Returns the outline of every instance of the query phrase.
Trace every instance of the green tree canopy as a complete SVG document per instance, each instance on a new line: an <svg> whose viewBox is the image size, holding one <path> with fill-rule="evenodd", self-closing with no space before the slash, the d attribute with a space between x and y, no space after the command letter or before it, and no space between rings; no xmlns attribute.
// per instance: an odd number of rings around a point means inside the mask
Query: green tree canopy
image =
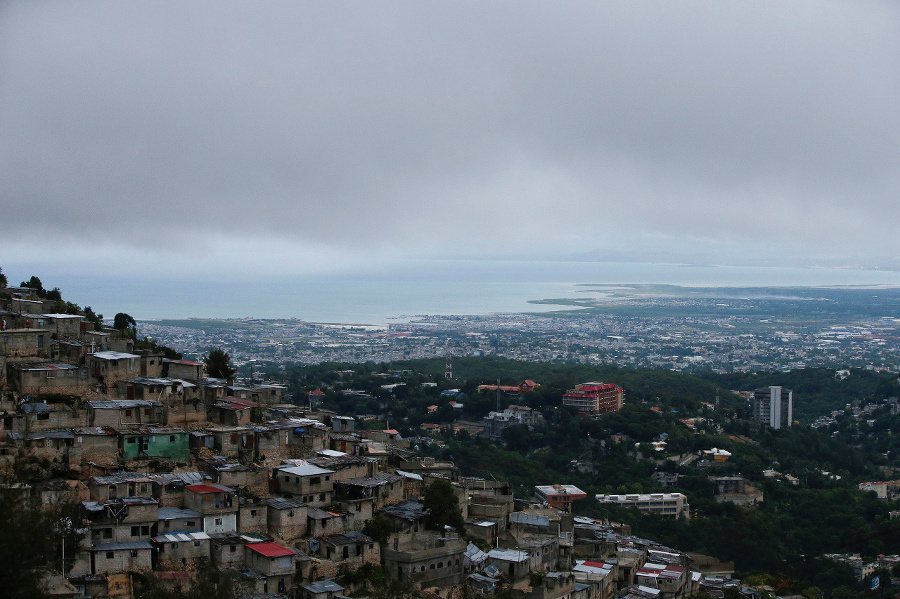
<svg viewBox="0 0 900 599"><path fill-rule="evenodd" d="M76 553L74 549L79 543L80 537L72 523L81 520L77 514L80 507L68 504L40 507L38 503L23 496L20 490L4 485L0 490L0 578L3 582L3 596L11 598L38 598L47 596L43 587L43 577L46 569L58 570L61 565L61 549L64 539L68 550L65 558L70 567Z"/></svg>
<svg viewBox="0 0 900 599"><path fill-rule="evenodd" d="M32 276L28 281L21 282L20 287L29 288L34 289L37 293L38 297L45 297L47 292L46 292L40 279L36 276Z"/></svg>
<svg viewBox="0 0 900 599"><path fill-rule="evenodd" d="M137 324L134 318L128 314L124 313L117 313L114 318L113 327L122 334L122 336L133 339L137 339Z"/></svg>
<svg viewBox="0 0 900 599"><path fill-rule="evenodd" d="M450 482L442 479L437 479L428 486L425 491L423 503L424 508L430 511L425 520L426 528L432 530L441 530L446 524L461 532L464 530L464 523L458 500L454 488Z"/></svg>
<svg viewBox="0 0 900 599"><path fill-rule="evenodd" d="M214 378L218 378L230 380L234 375L236 371L230 365L230 355L222 349L217 348L209 351L204 361L207 369L207 375Z"/></svg>

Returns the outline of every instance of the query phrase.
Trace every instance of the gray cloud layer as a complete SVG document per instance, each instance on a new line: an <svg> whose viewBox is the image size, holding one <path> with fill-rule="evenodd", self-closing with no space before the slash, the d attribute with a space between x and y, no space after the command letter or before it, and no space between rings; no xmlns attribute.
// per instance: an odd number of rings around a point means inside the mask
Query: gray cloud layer
<svg viewBox="0 0 900 599"><path fill-rule="evenodd" d="M215 253L220 259L263 252L331 263L377 255L670 257L705 261L895 263L899 220L895 201L900 161L900 6L893 2L469 2L247 3L209 2L6 3L0 10L0 231L10 250L46 235L74 253L89 246Z"/></svg>

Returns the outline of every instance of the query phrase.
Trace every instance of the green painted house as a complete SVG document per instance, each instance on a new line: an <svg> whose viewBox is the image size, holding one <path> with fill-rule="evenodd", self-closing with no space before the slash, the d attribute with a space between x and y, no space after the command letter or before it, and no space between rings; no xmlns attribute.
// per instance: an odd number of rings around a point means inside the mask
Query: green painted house
<svg viewBox="0 0 900 599"><path fill-rule="evenodd" d="M120 431L120 447L123 457L127 461L138 459L162 459L183 462L188 462L190 457L189 444L189 433L178 427L167 427L135 427Z"/></svg>

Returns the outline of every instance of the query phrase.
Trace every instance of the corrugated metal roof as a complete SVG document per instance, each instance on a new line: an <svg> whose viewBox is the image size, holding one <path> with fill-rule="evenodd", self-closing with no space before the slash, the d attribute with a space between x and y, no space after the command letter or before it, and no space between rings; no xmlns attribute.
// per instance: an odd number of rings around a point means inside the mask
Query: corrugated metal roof
<svg viewBox="0 0 900 599"><path fill-rule="evenodd" d="M103 351L99 352L96 352L92 354L95 357L105 360L112 360L125 359L140 358L140 356L133 354L121 352L113 351Z"/></svg>
<svg viewBox="0 0 900 599"><path fill-rule="evenodd" d="M92 551L105 551L126 550L147 549L152 550L153 548L152 543L145 541L136 541L132 542L118 542L99 544L92 547Z"/></svg>
<svg viewBox="0 0 900 599"><path fill-rule="evenodd" d="M340 545L360 543L369 543L373 542L373 539L360 531L348 531L344 533L326 536L324 539L325 542L335 546Z"/></svg>
<svg viewBox="0 0 900 599"><path fill-rule="evenodd" d="M163 404L157 401L151 400L97 400L88 402L93 409L126 409L140 407L161 407Z"/></svg>
<svg viewBox="0 0 900 599"><path fill-rule="evenodd" d="M293 509L303 507L305 504L301 501L295 499L275 498L271 498L266 501L267 505L279 510L286 509Z"/></svg>
<svg viewBox="0 0 900 599"><path fill-rule="evenodd" d="M158 511L158 520L162 521L187 518L200 518L201 514L191 509L172 507L160 507Z"/></svg>
<svg viewBox="0 0 900 599"><path fill-rule="evenodd" d="M314 476L326 474L334 474L334 471L320 468L311 464L304 464L288 467L277 467L278 471L296 476Z"/></svg>
<svg viewBox="0 0 900 599"><path fill-rule="evenodd" d="M544 527L548 527L550 523L550 519L544 516L519 512L514 512L510 514L509 519L511 523L523 524L528 525Z"/></svg>
<svg viewBox="0 0 900 599"><path fill-rule="evenodd" d="M210 536L204 532L179 532L175 533L168 533L156 536L152 540L153 542L162 543L169 543L210 540Z"/></svg>
<svg viewBox="0 0 900 599"><path fill-rule="evenodd" d="M102 476L97 476L92 479L95 484L106 485L113 484L117 484L125 482L134 481L145 480L149 481L148 475L144 473L131 472L125 471L122 471Z"/></svg>
<svg viewBox="0 0 900 599"><path fill-rule="evenodd" d="M314 594L326 593L327 592L337 593L344 590L344 588L336 583L332 580L322 580L301 585L301 587L309 591Z"/></svg>
<svg viewBox="0 0 900 599"><path fill-rule="evenodd" d="M196 472L166 473L149 475L149 478L161 485L166 485L174 483L181 483L185 485L191 485L200 484L213 479L207 473L197 471Z"/></svg>
<svg viewBox="0 0 900 599"><path fill-rule="evenodd" d="M488 559L494 559L513 562L522 562L528 560L529 556L528 552L514 549L504 549L496 548L491 550L488 554Z"/></svg>
<svg viewBox="0 0 900 599"><path fill-rule="evenodd" d="M398 482L403 479L402 477L388 473L381 473L370 477L360 477L343 481L341 484L370 488Z"/></svg>

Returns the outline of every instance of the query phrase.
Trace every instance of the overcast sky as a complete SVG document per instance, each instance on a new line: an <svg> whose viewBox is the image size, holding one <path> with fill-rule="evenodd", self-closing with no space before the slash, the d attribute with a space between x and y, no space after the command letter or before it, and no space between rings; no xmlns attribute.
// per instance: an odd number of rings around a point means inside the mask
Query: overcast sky
<svg viewBox="0 0 900 599"><path fill-rule="evenodd" d="M636 2L263 2L34 2L0 3L0 265L7 273L42 263L70 264L82 269L205 272L360 268L375 258L577 258L743 264L898 266L900 225L900 2L805 2Z"/></svg>

